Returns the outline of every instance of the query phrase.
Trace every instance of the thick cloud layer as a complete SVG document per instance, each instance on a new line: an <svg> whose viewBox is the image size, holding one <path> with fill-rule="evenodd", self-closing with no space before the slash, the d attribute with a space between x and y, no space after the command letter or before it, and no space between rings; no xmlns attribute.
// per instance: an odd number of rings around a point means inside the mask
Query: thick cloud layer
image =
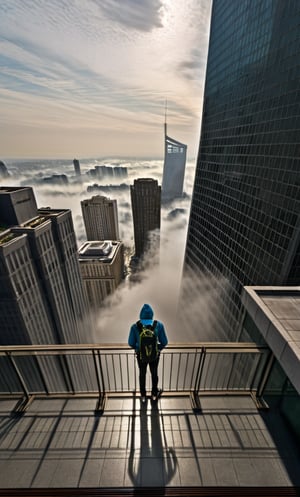
<svg viewBox="0 0 300 497"><path fill-rule="evenodd" d="M164 322L170 341L182 341L186 339L185 334L178 325L177 316L177 307L179 295L186 231L187 224L183 227L181 222L176 221L178 230L175 224L169 221L162 221L160 254L158 260L150 252L146 261L146 269L141 273L140 281L132 284L127 282L108 300L105 308L98 314L93 339L94 341L117 342L127 341L130 325L138 319L140 310L144 303L148 303L153 307L155 318Z"/></svg>
<svg viewBox="0 0 300 497"><path fill-rule="evenodd" d="M182 270L194 173L194 162L187 162L185 179L185 196L162 207L159 258L150 252L145 261L144 269L132 281L127 278L114 294L105 301L105 305L93 316L90 323L84 325L86 342L126 342L130 325L138 319L140 309L144 303L149 303L153 307L156 318L164 322L170 341L177 342L209 339L209 333L214 317L212 305L215 299L214 288L205 281L201 289L186 298L182 281ZM75 176L72 160L66 161L8 162L7 166L10 173L9 185L24 185L33 186L38 206L56 208L71 209L78 247L86 240L86 236L82 217L80 201L96 194L104 195L117 200L120 232L120 236L125 246L129 248L134 246L130 193L129 185L138 177L151 177L161 182L163 162L158 160L144 161L84 160L80 161L82 174L80 178ZM128 176L118 181L110 177L99 180L91 177L87 172L100 164L123 166L127 168ZM67 185L43 183L42 179L56 174L65 174L69 180ZM99 184L99 192L88 193L86 188L95 182ZM189 319L180 320L182 307L188 310ZM0 184L8 184L3 179ZM114 188L107 188L112 183Z"/></svg>

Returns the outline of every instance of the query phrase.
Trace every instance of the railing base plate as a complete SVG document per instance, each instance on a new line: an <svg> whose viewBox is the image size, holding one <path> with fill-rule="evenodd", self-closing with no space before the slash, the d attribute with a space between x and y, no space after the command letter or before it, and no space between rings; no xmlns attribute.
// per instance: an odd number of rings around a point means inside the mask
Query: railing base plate
<svg viewBox="0 0 300 497"><path fill-rule="evenodd" d="M14 409L14 413L16 414L20 414L20 415L24 413L32 402L34 398L34 395L29 395L28 397L24 397L18 401Z"/></svg>
<svg viewBox="0 0 300 497"><path fill-rule="evenodd" d="M100 396L97 402L97 404L95 410L95 414L98 415L102 415L104 411L107 398L108 397L104 394Z"/></svg>
<svg viewBox="0 0 300 497"><path fill-rule="evenodd" d="M259 410L267 410L269 409L269 405L267 403L262 397L258 397L253 393L251 393L251 396L255 404Z"/></svg>
<svg viewBox="0 0 300 497"><path fill-rule="evenodd" d="M193 411L197 412L198 413L202 412L202 408L200 402L199 396L197 393L193 392L191 392L190 395L190 399Z"/></svg>

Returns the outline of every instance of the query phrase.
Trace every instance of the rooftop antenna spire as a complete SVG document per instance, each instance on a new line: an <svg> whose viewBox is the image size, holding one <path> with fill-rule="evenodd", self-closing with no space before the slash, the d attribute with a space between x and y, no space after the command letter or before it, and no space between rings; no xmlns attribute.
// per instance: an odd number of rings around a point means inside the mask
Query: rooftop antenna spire
<svg viewBox="0 0 300 497"><path fill-rule="evenodd" d="M167 98L165 101L165 121L164 126L165 134L165 138L167 135Z"/></svg>

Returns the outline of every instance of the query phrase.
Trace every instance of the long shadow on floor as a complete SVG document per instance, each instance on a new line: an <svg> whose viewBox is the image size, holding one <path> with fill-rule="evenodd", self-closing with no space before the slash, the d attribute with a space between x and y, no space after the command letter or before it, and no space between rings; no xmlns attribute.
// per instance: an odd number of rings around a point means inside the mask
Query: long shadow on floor
<svg viewBox="0 0 300 497"><path fill-rule="evenodd" d="M133 416L131 430L131 439L130 452L128 464L128 473L134 487L165 487L173 478L177 470L177 459L173 448L168 447L164 431L163 417L160 413L157 402L151 402L151 411L148 411L148 402L140 405L140 409L137 409L137 400L134 396ZM140 431L138 432L136 420L140 415ZM141 442L137 445L138 434Z"/></svg>

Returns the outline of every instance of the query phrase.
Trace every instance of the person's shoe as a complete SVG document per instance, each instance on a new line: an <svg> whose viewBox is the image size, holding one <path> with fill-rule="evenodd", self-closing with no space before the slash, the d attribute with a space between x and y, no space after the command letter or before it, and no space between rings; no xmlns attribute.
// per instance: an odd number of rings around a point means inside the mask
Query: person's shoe
<svg viewBox="0 0 300 497"><path fill-rule="evenodd" d="M156 402L161 395L162 394L162 390L160 389L159 389L156 394L153 394L152 392L151 399L154 402Z"/></svg>

